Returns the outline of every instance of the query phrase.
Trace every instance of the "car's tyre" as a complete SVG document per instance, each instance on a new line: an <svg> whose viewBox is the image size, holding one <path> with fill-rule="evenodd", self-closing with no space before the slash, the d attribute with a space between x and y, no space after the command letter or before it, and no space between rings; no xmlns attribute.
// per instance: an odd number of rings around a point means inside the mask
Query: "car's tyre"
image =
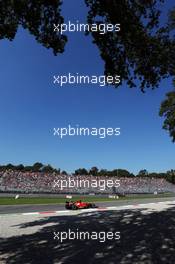
<svg viewBox="0 0 175 264"><path fill-rule="evenodd" d="M72 206L72 210L77 210L78 209L77 206L73 204Z"/></svg>
<svg viewBox="0 0 175 264"><path fill-rule="evenodd" d="M91 208L96 208L96 205L95 204L91 204Z"/></svg>
<svg viewBox="0 0 175 264"><path fill-rule="evenodd" d="M65 205L65 209L70 209L70 206L68 201L66 201Z"/></svg>

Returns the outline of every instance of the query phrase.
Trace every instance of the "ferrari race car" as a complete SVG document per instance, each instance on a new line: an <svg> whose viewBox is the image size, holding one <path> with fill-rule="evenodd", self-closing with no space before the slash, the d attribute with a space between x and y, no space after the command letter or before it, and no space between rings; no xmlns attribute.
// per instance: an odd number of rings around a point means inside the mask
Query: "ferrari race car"
<svg viewBox="0 0 175 264"><path fill-rule="evenodd" d="M78 201L73 202L75 201L66 201L65 208L68 209L76 210L79 209L96 208L98 207L93 203L83 202L80 200Z"/></svg>

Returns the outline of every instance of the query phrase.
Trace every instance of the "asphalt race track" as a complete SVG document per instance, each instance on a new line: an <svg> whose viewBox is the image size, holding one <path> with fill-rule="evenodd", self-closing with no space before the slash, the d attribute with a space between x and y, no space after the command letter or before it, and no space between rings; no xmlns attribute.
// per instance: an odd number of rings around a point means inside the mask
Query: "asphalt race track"
<svg viewBox="0 0 175 264"><path fill-rule="evenodd" d="M54 264L81 264L91 264L95 263L100 264L114 264L118 263L125 264L175 264L175 199L170 198L164 199L145 199L134 201L130 201L99 203L100 209L93 209L73 211L65 211L64 207L52 205L32 206L21 206L20 210L16 205L14 211L7 207L1 206L0 223L0 263L3 264L21 263L26 264ZM80 232L91 234L94 232L105 235L105 241L101 241L102 237L98 236L98 239L87 238L84 240L74 237L70 239L66 237L70 230L76 234ZM120 239L107 239L106 234L109 232L120 232ZM64 241L60 240L60 233L64 231ZM40 208L43 213L39 214L33 213ZM51 212L56 210L57 212Z"/></svg>
<svg viewBox="0 0 175 264"><path fill-rule="evenodd" d="M3 214L11 214L33 212L52 211L65 210L65 209L64 205L60 204L49 204L47 205L0 205L0 215ZM128 205L132 204L147 203L157 202L166 201L174 201L175 199L175 197L171 197L167 198L158 198L150 199L152 198L142 199L137 199L129 200L105 202L97 202L96 205L100 207L113 206Z"/></svg>

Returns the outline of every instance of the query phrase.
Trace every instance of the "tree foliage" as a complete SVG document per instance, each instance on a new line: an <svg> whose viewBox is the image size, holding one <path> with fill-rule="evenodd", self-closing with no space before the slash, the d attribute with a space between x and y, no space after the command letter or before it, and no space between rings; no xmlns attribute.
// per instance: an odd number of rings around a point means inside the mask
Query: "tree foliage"
<svg viewBox="0 0 175 264"><path fill-rule="evenodd" d="M84 168L80 168L76 170L75 171L75 175L88 175L88 171Z"/></svg>
<svg viewBox="0 0 175 264"><path fill-rule="evenodd" d="M166 178L166 180L174 184L175 184L175 170L169 170L171 171L167 171Z"/></svg>
<svg viewBox="0 0 175 264"><path fill-rule="evenodd" d="M143 0L117 0L105 0L101 1L95 0L86 0L87 6L89 7L88 22L91 23L101 23L101 22L114 24L121 23L121 32L109 32L104 35L101 35L97 32L92 32L94 42L99 48L101 56L105 63L105 75L113 75L120 74L122 81L126 81L129 87L135 87L140 81L140 87L143 92L148 87L154 88L157 87L161 79L174 74L174 70L175 42L170 37L170 30L168 26L160 27L160 15L161 13L157 6L165 1L161 0L154 1L150 0L145 1Z"/></svg>
<svg viewBox="0 0 175 264"><path fill-rule="evenodd" d="M170 28L166 25L160 28L160 11L157 4L164 3L164 0L136 0L117 0L105 0L101 1L97 0L84 0L89 10L87 18L87 22L90 24L96 23L121 24L121 32L107 32L103 35L98 32L90 32L93 38L93 42L98 46L101 56L105 63L105 67L104 71L106 75L121 75L121 83L126 80L128 87L135 87L139 79L142 92L147 87L155 88L159 83L161 79L174 73L174 63L175 43L170 37ZM61 0L8 0L4 1L0 0L0 39L6 38L13 41L19 26L29 30L30 33L35 36L36 40L44 46L52 49L55 55L63 52L67 41L67 37L63 35L58 31L54 32L54 24L58 25L63 23L64 19L61 15ZM171 28L174 24L173 13L171 13Z"/></svg>
<svg viewBox="0 0 175 264"><path fill-rule="evenodd" d="M163 173L161 172L149 172L145 169L140 171L137 175L135 175L127 170L125 169L115 169L111 170L103 169L100 170L95 166L88 170L85 168L80 168L76 170L75 171L72 175L77 176L82 176L89 177L87 176L100 177L107 177L126 178L139 177L139 178L143 177L148 179L155 178L161 178L166 180L174 184L175 184L175 170L172 169L168 171ZM10 163L6 165L0 165L0 178L1 178L3 174L2 173L6 171L16 172L15 171L21 172L36 173L52 174L54 176L55 174L59 175L63 175L69 177L70 173L66 172L65 170L61 171L60 168L56 169L50 165L45 165L39 162L35 162L32 166L25 166L22 164L18 165L14 165Z"/></svg>
<svg viewBox="0 0 175 264"><path fill-rule="evenodd" d="M33 171L37 171L35 172L41 171L41 169L45 166L42 164L43 163L37 162L33 164Z"/></svg>
<svg viewBox="0 0 175 264"><path fill-rule="evenodd" d="M164 117L164 121L163 128L168 131L169 131L170 137L172 137L172 141L175 142L175 80L174 78L173 83L174 89L170 92L166 94L166 97L164 101L162 102L159 113L160 116ZM172 31L173 30L175 29L175 8L171 10L171 11L169 14L169 27ZM173 57L174 63L175 66L175 57Z"/></svg>
<svg viewBox="0 0 175 264"><path fill-rule="evenodd" d="M12 41L15 37L19 26L21 26L29 31L33 35L34 35L37 41L47 48L52 48L55 55L64 51L64 47L67 41L67 37L62 35L58 32L53 32L53 24L60 24L64 22L64 20L60 13L61 0L8 0L4 1L0 0L0 39L6 38Z"/></svg>
<svg viewBox="0 0 175 264"><path fill-rule="evenodd" d="M138 174L139 177L143 177L148 176L149 173L148 172L146 169L142 169L144 170L140 170Z"/></svg>
<svg viewBox="0 0 175 264"><path fill-rule="evenodd" d="M163 128L169 131L170 137L172 137L173 142L175 142L175 90L174 90L166 94L166 99L162 102L159 114L164 117L164 121Z"/></svg>

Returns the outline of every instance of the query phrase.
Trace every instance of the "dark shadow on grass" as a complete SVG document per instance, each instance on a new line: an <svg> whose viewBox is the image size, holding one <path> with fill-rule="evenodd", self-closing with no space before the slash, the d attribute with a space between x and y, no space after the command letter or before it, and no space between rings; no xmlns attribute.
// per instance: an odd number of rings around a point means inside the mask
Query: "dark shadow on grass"
<svg viewBox="0 0 175 264"><path fill-rule="evenodd" d="M19 226L21 229L34 226L41 226L40 230L34 234L1 239L0 244L0 255L4 256L8 253L8 257L4 257L4 263L10 264L14 263L39 264L63 263L70 264L89 264L93 263L106 264L112 264L116 263L127 264L159 264L163 263L168 264L175 264L175 206L164 211L147 213L147 211L135 210L96 212L90 213L86 212L82 214L74 216L54 216L43 218L39 220L27 223ZM78 227L79 231L99 232L104 231L122 232L120 241L107 241L103 243L95 240L66 240L61 244L59 240L55 239L53 232L58 232L71 230L76 232ZM52 223L54 226L43 226L48 223Z"/></svg>

